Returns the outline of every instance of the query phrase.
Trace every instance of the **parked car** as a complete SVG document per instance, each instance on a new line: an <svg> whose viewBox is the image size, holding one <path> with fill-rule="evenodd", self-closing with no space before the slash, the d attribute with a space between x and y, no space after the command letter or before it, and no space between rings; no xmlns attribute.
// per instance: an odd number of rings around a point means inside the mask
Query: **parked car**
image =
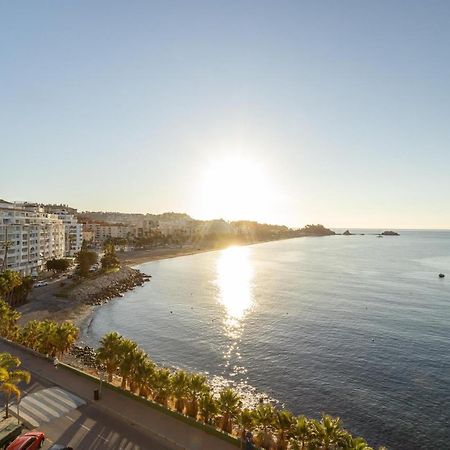
<svg viewBox="0 0 450 450"><path fill-rule="evenodd" d="M34 286L35 287L42 287L48 285L48 282L44 281L39 281L41 282L37 282Z"/></svg>
<svg viewBox="0 0 450 450"><path fill-rule="evenodd" d="M45 440L45 436L43 432L33 431L34 432L29 432L16 438L14 441L7 446L6 450L35 450L41 448Z"/></svg>

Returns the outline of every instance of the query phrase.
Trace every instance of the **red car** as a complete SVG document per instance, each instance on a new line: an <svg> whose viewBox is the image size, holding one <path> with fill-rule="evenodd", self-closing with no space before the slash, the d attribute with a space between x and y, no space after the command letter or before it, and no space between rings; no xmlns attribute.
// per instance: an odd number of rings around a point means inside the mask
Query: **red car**
<svg viewBox="0 0 450 450"><path fill-rule="evenodd" d="M23 435L16 438L13 442L9 444L6 450L35 450L41 448L44 442L45 438L44 433L37 431L33 432L29 432Z"/></svg>

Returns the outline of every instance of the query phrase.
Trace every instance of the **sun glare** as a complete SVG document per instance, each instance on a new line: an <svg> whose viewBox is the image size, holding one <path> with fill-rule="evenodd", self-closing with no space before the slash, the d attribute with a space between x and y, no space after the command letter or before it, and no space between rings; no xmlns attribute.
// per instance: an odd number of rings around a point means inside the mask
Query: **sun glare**
<svg viewBox="0 0 450 450"><path fill-rule="evenodd" d="M199 185L199 191L196 197L196 204L195 211L198 216L204 218L222 218L228 220L247 219L256 220L261 219L270 208L270 202L273 197L274 190L270 187L267 174L259 163L240 158L229 158L212 163L205 169Z"/></svg>
<svg viewBox="0 0 450 450"><path fill-rule="evenodd" d="M225 311L224 322L226 331L231 337L235 337L239 334L240 324L246 313L252 308L253 302L253 288L252 284L253 276L253 269L250 260L249 249L245 247L230 247L222 251L217 262L217 278L216 282L219 289L219 300L224 307Z"/></svg>

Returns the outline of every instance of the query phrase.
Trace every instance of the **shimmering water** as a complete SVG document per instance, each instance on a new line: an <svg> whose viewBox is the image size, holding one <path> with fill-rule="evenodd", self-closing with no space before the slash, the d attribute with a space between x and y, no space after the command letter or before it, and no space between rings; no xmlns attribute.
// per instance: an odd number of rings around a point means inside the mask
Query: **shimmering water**
<svg viewBox="0 0 450 450"><path fill-rule="evenodd" d="M139 342L158 363L201 371L251 386L272 396L294 412L318 417L322 411L339 416L353 433L365 436L372 445L384 444L393 449L450 449L450 231L403 231L400 237L336 236L321 238L303 238L236 248L144 264L138 267L153 277L150 283L98 309L83 339L94 346L105 332L115 330ZM446 278L438 279L438 272L448 273Z"/></svg>

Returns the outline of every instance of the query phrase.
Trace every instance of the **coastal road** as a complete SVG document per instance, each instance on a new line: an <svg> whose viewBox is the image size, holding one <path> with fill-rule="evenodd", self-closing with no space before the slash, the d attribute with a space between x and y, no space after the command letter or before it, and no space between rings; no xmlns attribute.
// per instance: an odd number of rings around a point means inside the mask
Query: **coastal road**
<svg viewBox="0 0 450 450"><path fill-rule="evenodd" d="M0 352L8 352L18 357L22 362L21 367L31 372L32 378L31 384L23 387L24 393L21 403L22 416L31 424L31 428L42 430L48 437L47 445L51 443L70 445L76 450L98 450L102 449L133 450L151 450L155 449L168 450L236 450L236 444L188 423L149 405L104 386L102 392L102 398L98 401L93 401L93 391L99 388L99 381L84 376L75 370L63 365L58 368L54 367L51 361L17 345L0 338Z"/></svg>
<svg viewBox="0 0 450 450"><path fill-rule="evenodd" d="M93 403L87 403L81 399L79 406L75 403L72 407L67 399L74 396L69 392L55 386L35 373L32 368L25 365L23 368L31 372L33 381L24 391L19 407L21 412L31 423L28 428L44 432L46 436L46 441L42 449L46 449L55 444L61 444L81 450L108 449L122 449L133 450L156 449L167 450L171 449L149 434L145 433L131 424L124 421L100 409ZM54 393L55 389L61 393L67 392L68 396L62 398ZM12 405L12 411L16 412L16 405Z"/></svg>
<svg viewBox="0 0 450 450"><path fill-rule="evenodd" d="M46 434L46 441L43 447L45 450L55 443L69 445L76 450L110 449L119 450L151 450L155 449L168 450L174 448L164 444L160 439L129 422L121 419L92 402L84 400L70 392L70 386L62 389L41 375L42 370L36 369L32 363L33 357L28 358L4 342L0 341L0 352L9 352L19 356L23 362L21 368L30 372L33 378L29 386L24 386L22 399L19 408L29 423L26 428L42 431ZM11 409L15 414L17 406L12 404ZM3 402L0 396L0 410L3 406Z"/></svg>

